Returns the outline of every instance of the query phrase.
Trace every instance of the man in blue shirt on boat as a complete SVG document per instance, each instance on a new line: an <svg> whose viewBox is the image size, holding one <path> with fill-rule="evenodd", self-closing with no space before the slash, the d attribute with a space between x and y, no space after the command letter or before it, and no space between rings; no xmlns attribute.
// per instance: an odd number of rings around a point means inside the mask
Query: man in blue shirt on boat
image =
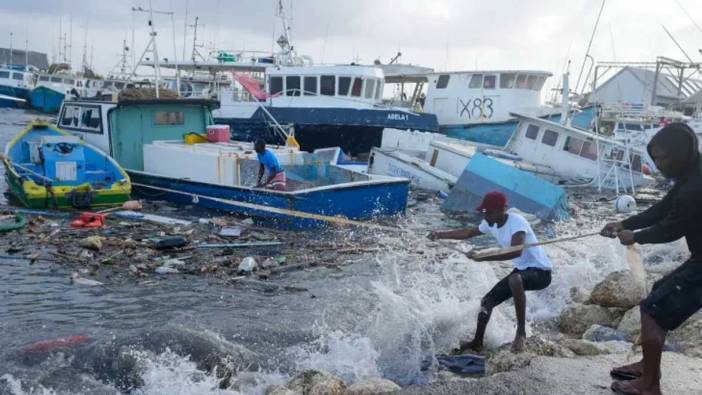
<svg viewBox="0 0 702 395"><path fill-rule="evenodd" d="M276 156L271 151L267 149L264 140L259 139L255 142L254 146L260 166L256 187L263 187L279 191L284 191L286 188L286 175ZM262 183L263 176L267 168L268 174L266 181Z"/></svg>
<svg viewBox="0 0 702 395"><path fill-rule="evenodd" d="M469 350L478 352L482 350L485 331L493 309L510 298L514 300L517 322L516 336L512 344L512 351L516 353L523 351L526 339L525 323L526 305L526 291L544 289L550 285L552 264L541 247L535 246L512 252L503 253L481 258L468 254L469 258L478 261L497 261L512 260L514 270L494 286L482 299L474 338L470 341L461 341L459 348L455 351L459 353ZM478 227L449 231L429 233L430 240L443 239L467 239L484 234L491 234L502 248L538 243L538 241L530 225L522 215L507 211L507 200L505 195L499 192L488 192L477 210L482 213L484 218Z"/></svg>

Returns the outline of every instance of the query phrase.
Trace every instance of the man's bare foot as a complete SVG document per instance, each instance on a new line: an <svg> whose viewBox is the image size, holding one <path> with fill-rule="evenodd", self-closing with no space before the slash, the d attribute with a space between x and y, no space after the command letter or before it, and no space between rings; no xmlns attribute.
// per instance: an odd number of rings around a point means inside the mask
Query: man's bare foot
<svg viewBox="0 0 702 395"><path fill-rule="evenodd" d="M659 384L649 387L644 386L643 380L639 378L631 381L616 381L612 383L611 388L614 392L618 394L631 395L661 395L660 386Z"/></svg>
<svg viewBox="0 0 702 395"><path fill-rule="evenodd" d="M463 354L467 351L472 351L478 353L482 351L483 347L482 343L479 343L474 340L469 341L461 341L458 348L453 349L452 354Z"/></svg>
<svg viewBox="0 0 702 395"><path fill-rule="evenodd" d="M610 372L610 376L616 379L621 380L632 380L642 376L643 372L643 362L639 361L631 364L613 368Z"/></svg>
<svg viewBox="0 0 702 395"><path fill-rule="evenodd" d="M514 353L520 353L524 350L526 338L524 335L517 335L512 343L511 350Z"/></svg>

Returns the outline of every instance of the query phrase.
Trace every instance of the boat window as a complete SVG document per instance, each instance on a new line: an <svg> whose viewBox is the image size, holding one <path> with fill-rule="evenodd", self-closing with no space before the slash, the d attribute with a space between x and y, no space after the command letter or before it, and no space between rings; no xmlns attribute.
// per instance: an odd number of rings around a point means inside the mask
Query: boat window
<svg viewBox="0 0 702 395"><path fill-rule="evenodd" d="M633 156L632 154L631 162L632 170L637 172L641 172L642 170L642 163L641 158L639 155L635 154Z"/></svg>
<svg viewBox="0 0 702 395"><path fill-rule="evenodd" d="M484 77L483 84L483 88L486 89L495 89L496 85L496 76L494 75L487 75Z"/></svg>
<svg viewBox="0 0 702 395"><path fill-rule="evenodd" d="M108 88L112 87L113 83L110 81L105 81L103 84L103 88Z"/></svg>
<svg viewBox="0 0 702 395"><path fill-rule="evenodd" d="M360 97L361 95L362 86L363 82L363 79L356 77L353 82L353 83L351 91L351 95L355 97Z"/></svg>
<svg viewBox="0 0 702 395"><path fill-rule="evenodd" d="M78 80L80 81L77 81L76 86L78 87L82 87L83 84L82 81Z"/></svg>
<svg viewBox="0 0 702 395"><path fill-rule="evenodd" d="M558 133L555 132L551 130L546 129L542 139L542 143L551 146L555 146L556 143L558 138Z"/></svg>
<svg viewBox="0 0 702 395"><path fill-rule="evenodd" d="M469 88L478 89L482 87L482 81L483 75L481 74L473 74L469 83Z"/></svg>
<svg viewBox="0 0 702 395"><path fill-rule="evenodd" d="M154 113L154 125L184 125L184 116L183 112L174 112L158 111Z"/></svg>
<svg viewBox="0 0 702 395"><path fill-rule="evenodd" d="M315 76L306 76L303 81L304 83L304 95L307 96L316 96L317 94L317 77Z"/></svg>
<svg viewBox="0 0 702 395"><path fill-rule="evenodd" d="M282 77L270 77L269 83L270 85L269 89L270 91L270 95L272 96L279 95L283 90L283 81Z"/></svg>
<svg viewBox="0 0 702 395"><path fill-rule="evenodd" d="M516 88L519 89L526 89L527 87L527 75L523 74L519 74L517 77L516 84Z"/></svg>
<svg viewBox="0 0 702 395"><path fill-rule="evenodd" d="M512 89L514 86L516 74L514 73L502 73L500 77L500 88L503 89Z"/></svg>
<svg viewBox="0 0 702 395"><path fill-rule="evenodd" d="M596 144L592 141L585 141L583 145L582 150L580 153L580 156L588 159L595 160L597 159L597 148Z"/></svg>
<svg viewBox="0 0 702 395"><path fill-rule="evenodd" d="M450 77L450 75L446 74L442 75L439 75L438 79L436 83L436 88L439 89L444 89L447 87Z"/></svg>
<svg viewBox="0 0 702 395"><path fill-rule="evenodd" d="M641 125L639 124L624 123L624 128L627 130L632 130L641 131L642 129Z"/></svg>
<svg viewBox="0 0 702 395"><path fill-rule="evenodd" d="M51 79L47 76L40 76L39 79L41 81L48 81Z"/></svg>
<svg viewBox="0 0 702 395"><path fill-rule="evenodd" d="M382 96L383 91L382 87L383 89L384 84L382 79L381 79L377 81L376 89L376 93L375 96L377 100L380 100Z"/></svg>
<svg viewBox="0 0 702 395"><path fill-rule="evenodd" d="M121 82L117 82L114 84L117 89L121 90L123 89L125 84Z"/></svg>
<svg viewBox="0 0 702 395"><path fill-rule="evenodd" d="M300 77L298 76L286 76L286 96L300 96Z"/></svg>
<svg viewBox="0 0 702 395"><path fill-rule="evenodd" d="M375 81L374 79L367 79L366 82L364 93L365 98L370 98L373 96Z"/></svg>
<svg viewBox="0 0 702 395"><path fill-rule="evenodd" d="M0 78L9 78L10 74L10 72L8 71L0 71Z"/></svg>
<svg viewBox="0 0 702 395"><path fill-rule="evenodd" d="M67 79L66 81L65 79L65 83L71 85L73 85L75 81L71 79Z"/></svg>
<svg viewBox="0 0 702 395"><path fill-rule="evenodd" d="M540 76L537 81L535 89L540 91L542 88L545 82L547 77L545 76Z"/></svg>
<svg viewBox="0 0 702 395"><path fill-rule="evenodd" d="M320 91L321 95L334 96L335 94L335 76L329 75L322 75L320 81Z"/></svg>
<svg viewBox="0 0 702 395"><path fill-rule="evenodd" d="M348 94L351 82L351 77L339 77L339 85L338 94L341 96L347 96Z"/></svg>
<svg viewBox="0 0 702 395"><path fill-rule="evenodd" d="M100 109L101 108L93 106L89 107L78 105L65 105L59 123L62 128L84 132L102 134L102 127Z"/></svg>
<svg viewBox="0 0 702 395"><path fill-rule="evenodd" d="M127 89L134 89L135 87L135 85L133 84L128 83L126 86Z"/></svg>
<svg viewBox="0 0 702 395"><path fill-rule="evenodd" d="M13 73L12 75L12 79L15 80L23 80L23 75L20 73Z"/></svg>
<svg viewBox="0 0 702 395"><path fill-rule="evenodd" d="M538 76L534 75L529 75L527 78L527 83L526 81L527 88L531 90L535 90L536 89Z"/></svg>
<svg viewBox="0 0 702 395"><path fill-rule="evenodd" d="M566 137L566 142L564 146L564 151L566 151L572 154L576 155L580 155L584 142L584 140L580 139L570 136Z"/></svg>
<svg viewBox="0 0 702 395"><path fill-rule="evenodd" d="M57 82L61 83L62 81L62 79L58 77L52 77L50 78L51 82Z"/></svg>
<svg viewBox="0 0 702 395"><path fill-rule="evenodd" d="M527 138L531 139L536 140L538 135L539 129L539 127L535 125L531 124L529 124L527 128L526 135Z"/></svg>

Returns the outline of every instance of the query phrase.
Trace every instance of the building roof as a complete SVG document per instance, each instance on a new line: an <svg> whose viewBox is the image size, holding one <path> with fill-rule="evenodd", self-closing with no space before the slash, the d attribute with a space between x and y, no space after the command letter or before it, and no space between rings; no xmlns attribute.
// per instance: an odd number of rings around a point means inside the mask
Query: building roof
<svg viewBox="0 0 702 395"><path fill-rule="evenodd" d="M658 98L665 98L677 100L686 100L686 99L702 90L702 80L689 78L683 80L680 92L678 92L678 82L677 78L664 71L659 72L657 81L654 70L627 66L622 68L597 88L598 91L615 82L619 76L625 73L629 73L641 83L645 87L647 91L651 91L655 79L656 83L656 87L655 91Z"/></svg>
<svg viewBox="0 0 702 395"><path fill-rule="evenodd" d="M0 64L6 64L25 65L25 60L28 59L27 63L41 70L45 70L49 67L47 54L33 51L29 51L28 56L26 55L24 50L12 48L12 56L10 56L10 48L0 48Z"/></svg>

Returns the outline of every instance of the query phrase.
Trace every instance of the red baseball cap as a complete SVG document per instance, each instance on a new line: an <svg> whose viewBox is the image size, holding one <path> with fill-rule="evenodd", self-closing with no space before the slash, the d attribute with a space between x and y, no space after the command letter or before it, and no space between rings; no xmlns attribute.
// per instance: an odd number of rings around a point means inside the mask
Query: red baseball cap
<svg viewBox="0 0 702 395"><path fill-rule="evenodd" d="M494 191L492 192L488 192L484 197L480 205L475 209L480 212L485 211L501 210L505 208L507 204L507 199L505 195L500 192Z"/></svg>

